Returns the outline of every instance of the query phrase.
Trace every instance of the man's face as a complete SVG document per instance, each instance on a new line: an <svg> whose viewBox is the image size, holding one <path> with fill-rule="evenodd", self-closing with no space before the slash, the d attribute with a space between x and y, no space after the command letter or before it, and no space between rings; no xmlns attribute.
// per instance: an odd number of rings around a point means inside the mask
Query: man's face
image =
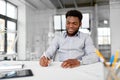
<svg viewBox="0 0 120 80"><path fill-rule="evenodd" d="M81 22L80 22L78 17L70 16L69 15L66 19L66 29L68 36L73 36L78 32L80 25L81 27Z"/></svg>

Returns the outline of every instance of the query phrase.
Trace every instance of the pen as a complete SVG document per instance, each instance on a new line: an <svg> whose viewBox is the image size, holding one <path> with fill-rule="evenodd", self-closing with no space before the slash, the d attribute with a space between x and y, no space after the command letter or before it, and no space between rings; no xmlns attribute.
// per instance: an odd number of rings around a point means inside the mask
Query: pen
<svg viewBox="0 0 120 80"><path fill-rule="evenodd" d="M96 53L103 61L104 63L106 61L102 54L103 53L98 52L100 51L96 49Z"/></svg>
<svg viewBox="0 0 120 80"><path fill-rule="evenodd" d="M119 61L115 68L115 71L118 71L116 70L120 68L120 61Z"/></svg>
<svg viewBox="0 0 120 80"><path fill-rule="evenodd" d="M112 66L114 69L114 65L115 66L118 59L119 53L117 50L114 58L114 60Z"/></svg>
<svg viewBox="0 0 120 80"><path fill-rule="evenodd" d="M112 55L109 62L110 62L110 65L111 67L114 60L114 55Z"/></svg>
<svg viewBox="0 0 120 80"><path fill-rule="evenodd" d="M97 49L96 48L96 53L100 58L102 62L103 62L105 66L109 66L106 62L106 61L101 52Z"/></svg>

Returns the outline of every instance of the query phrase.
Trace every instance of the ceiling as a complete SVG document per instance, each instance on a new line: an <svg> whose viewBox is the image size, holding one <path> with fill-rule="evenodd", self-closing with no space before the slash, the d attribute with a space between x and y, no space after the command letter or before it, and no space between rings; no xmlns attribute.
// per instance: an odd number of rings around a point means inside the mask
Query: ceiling
<svg viewBox="0 0 120 80"><path fill-rule="evenodd" d="M93 6L97 3L99 5L104 5L109 4L109 0L24 0L31 5L33 7L37 9L41 9L39 10L44 9L58 9L73 8L86 7Z"/></svg>
<svg viewBox="0 0 120 80"><path fill-rule="evenodd" d="M55 7L51 2L50 0L25 0L27 4L35 9L40 10L50 9L54 9Z"/></svg>
<svg viewBox="0 0 120 80"><path fill-rule="evenodd" d="M58 9L65 8L74 8L83 7L94 6L96 3L100 5L104 5L109 4L109 0L50 0L53 5Z"/></svg>

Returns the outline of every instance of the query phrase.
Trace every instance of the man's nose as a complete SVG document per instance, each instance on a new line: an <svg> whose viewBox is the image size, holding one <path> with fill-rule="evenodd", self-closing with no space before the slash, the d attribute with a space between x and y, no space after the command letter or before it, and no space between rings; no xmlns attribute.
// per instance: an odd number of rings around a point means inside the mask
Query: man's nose
<svg viewBox="0 0 120 80"><path fill-rule="evenodd" d="M72 22L69 26L69 27L73 27L73 26Z"/></svg>

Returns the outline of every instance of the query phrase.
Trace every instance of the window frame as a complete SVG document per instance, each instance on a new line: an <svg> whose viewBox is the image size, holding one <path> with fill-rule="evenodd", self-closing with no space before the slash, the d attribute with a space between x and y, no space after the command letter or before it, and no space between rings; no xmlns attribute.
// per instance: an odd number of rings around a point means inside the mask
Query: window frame
<svg viewBox="0 0 120 80"><path fill-rule="evenodd" d="M18 18L18 7L12 3L6 0L2 0L5 1L6 10L7 11L7 2L8 3L12 5L16 8L16 19L12 18L7 16L7 12L6 12L5 11L5 15L1 14L0 13L0 18L4 20L5 20L5 30L6 32L7 30L7 23L8 21L13 22L16 24L15 29L17 32L17 26L18 22L17 24ZM7 33L5 32L4 35L4 53L2 54L7 54L7 42L8 44L7 39ZM17 52L17 42L15 45L15 52ZM17 36L17 33L14 34Z"/></svg>

